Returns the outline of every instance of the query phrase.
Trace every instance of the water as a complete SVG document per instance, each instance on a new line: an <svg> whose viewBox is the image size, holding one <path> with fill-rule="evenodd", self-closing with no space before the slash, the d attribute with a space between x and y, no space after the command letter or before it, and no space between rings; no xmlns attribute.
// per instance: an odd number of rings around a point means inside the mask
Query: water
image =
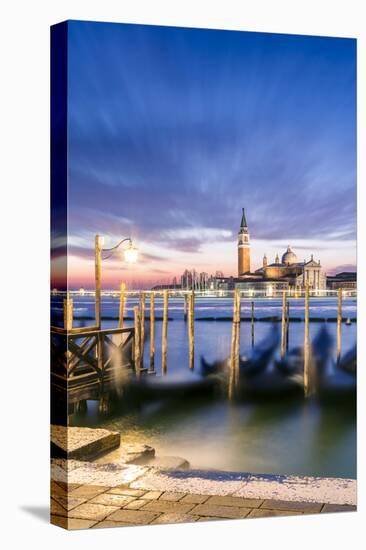
<svg viewBox="0 0 366 550"><path fill-rule="evenodd" d="M356 425L354 408L346 404L321 405L314 401L289 403L283 402L230 404L225 400L201 399L163 402L151 404L132 414L103 419L98 416L96 404L90 401L87 416L73 416L72 423L79 425L101 426L120 431L124 442L138 441L153 445L160 455L177 455L186 458L194 468L261 473L309 475L356 478ZM188 378L193 375L188 368L188 347L187 324L182 321L182 299L171 299L169 305L168 344L168 376L182 376ZM227 321L196 321L195 326L195 363L198 369L201 354L209 361L227 357L230 351L231 323ZM195 317L226 317L232 314L232 300L224 298L217 299L197 298L195 306ZM332 318L336 316L337 299L311 298L310 316ZM255 300L255 315L259 318L281 315L281 300L268 298ZM74 316L93 316L94 304L92 297L74 297ZM349 326L342 324L342 354L350 349L356 341L356 322ZM304 325L300 322L292 322L290 326L290 349L302 345ZM241 325L241 353L246 354L251 352L251 324L244 321ZM104 297L101 315L118 316L118 298ZM263 340L271 329L272 322L255 322L255 342ZM161 322L156 321L156 369L159 374L161 362ZM304 318L303 300L290 299L290 316ZM344 299L342 316L354 318L356 314L356 303L354 299ZM309 337L313 338L324 323L311 322ZM125 315L131 316L137 299L129 299ZM328 321L327 328L335 340L336 323ZM155 315L162 316L162 301L156 300ZM242 315L250 316L250 300L242 308ZM105 320L102 327L116 327L116 321ZM75 325L92 324L92 321L76 321ZM148 342L144 359L148 362ZM125 326L131 326L132 321L126 321Z"/></svg>

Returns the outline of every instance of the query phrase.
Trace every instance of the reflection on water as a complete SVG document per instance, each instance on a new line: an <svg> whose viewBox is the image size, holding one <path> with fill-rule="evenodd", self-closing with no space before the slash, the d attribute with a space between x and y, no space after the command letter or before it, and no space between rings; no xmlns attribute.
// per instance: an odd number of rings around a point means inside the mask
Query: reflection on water
<svg viewBox="0 0 366 550"><path fill-rule="evenodd" d="M124 442L136 441L152 445L160 455L177 455L186 458L194 468L215 469L259 473L290 474L345 477L356 478L356 431L355 408L349 403L321 404L315 401L268 402L231 404L219 398L201 398L156 401L132 413L103 419L98 416L96 402L89 402L87 415L73 415L71 422L75 425L101 426L120 431ZM201 354L209 361L226 358L230 354L231 323L223 321L198 321L195 325L195 363L198 368ZM182 304L177 300L170 303L169 316L173 319L168 325L168 377L176 375L189 378L187 325L182 319ZM196 300L196 316L231 316L232 300ZM336 316L336 300L312 299L311 315L330 318ZM280 300L256 300L256 316L280 315ZM342 356L354 345L356 340L356 323L342 326ZM289 344L290 350L303 344L304 326L302 322L294 322L290 324ZM249 354L252 348L250 323L242 322L241 327L241 355ZM271 323L255 322L255 342L265 339L271 329ZM156 370L160 375L161 355L161 322L156 322ZM117 315L118 299L107 298L103 304L103 315ZM353 299L344 300L343 316L356 317L356 304ZM93 301L88 297L74 301L75 307L86 308L87 313L93 313ZM303 317L303 303L290 300L290 313L297 317ZM312 322L309 327L312 341L324 323ZM336 322L326 324L334 340L336 335ZM114 320L104 320L103 327L116 327ZM249 313L249 304L244 304L242 315ZM136 300L128 304L127 316L130 312ZM147 367L148 351L144 356ZM156 310L158 315L160 305L158 301ZM131 326L131 321L126 321L126 326ZM279 348L274 356L279 358ZM333 360L337 353L334 348Z"/></svg>
<svg viewBox="0 0 366 550"><path fill-rule="evenodd" d="M232 405L223 401L197 401L170 403L163 405L146 407L137 413L103 420L98 419L96 404L90 403L87 417L73 417L73 424L95 425L122 432L122 441L149 444L156 448L158 454L181 456L189 460L192 467L200 469L217 469L229 471L243 471L257 473L290 474L356 478L356 436L354 412L334 407L321 407L314 402L303 403L239 404Z"/></svg>

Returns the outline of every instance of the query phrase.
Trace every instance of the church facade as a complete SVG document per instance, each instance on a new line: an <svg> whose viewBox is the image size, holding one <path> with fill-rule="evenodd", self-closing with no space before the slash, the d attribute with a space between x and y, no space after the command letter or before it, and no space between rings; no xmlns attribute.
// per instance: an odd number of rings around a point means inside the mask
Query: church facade
<svg viewBox="0 0 366 550"><path fill-rule="evenodd" d="M259 290L260 289L266 291L270 288L276 291L286 288L303 289L307 284L311 290L321 290L326 288L326 277L322 270L320 260L316 261L312 254L310 260L299 261L297 256L289 245L286 251L282 254L281 261L277 253L273 263L269 263L266 255L264 255L262 267L252 272L251 270L250 247L250 236L244 209L243 208L240 228L238 234L238 277L233 280L235 288Z"/></svg>

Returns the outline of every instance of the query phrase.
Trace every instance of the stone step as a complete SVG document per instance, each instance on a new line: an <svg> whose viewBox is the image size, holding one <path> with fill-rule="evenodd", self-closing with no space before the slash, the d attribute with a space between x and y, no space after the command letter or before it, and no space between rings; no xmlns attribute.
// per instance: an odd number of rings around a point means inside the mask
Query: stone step
<svg viewBox="0 0 366 550"><path fill-rule="evenodd" d="M120 433L102 429L97 429L74 427L68 427L51 425L51 456L55 458L66 458L76 460L92 460L120 446Z"/></svg>
<svg viewBox="0 0 366 550"><path fill-rule="evenodd" d="M190 466L189 462L185 459L181 457L173 456L155 456L143 464L149 467L162 470L169 469L186 469Z"/></svg>

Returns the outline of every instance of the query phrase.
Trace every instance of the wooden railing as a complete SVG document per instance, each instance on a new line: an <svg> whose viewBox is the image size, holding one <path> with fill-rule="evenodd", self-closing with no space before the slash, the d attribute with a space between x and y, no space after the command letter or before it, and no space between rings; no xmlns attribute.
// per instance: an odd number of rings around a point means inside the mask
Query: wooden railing
<svg viewBox="0 0 366 550"><path fill-rule="evenodd" d="M122 328L99 330L95 327L66 329L52 326L51 333L51 381L56 391L67 392L67 399L72 402L88 399L99 399L103 392L121 383L127 374L134 371L133 351L134 347L134 328Z"/></svg>

